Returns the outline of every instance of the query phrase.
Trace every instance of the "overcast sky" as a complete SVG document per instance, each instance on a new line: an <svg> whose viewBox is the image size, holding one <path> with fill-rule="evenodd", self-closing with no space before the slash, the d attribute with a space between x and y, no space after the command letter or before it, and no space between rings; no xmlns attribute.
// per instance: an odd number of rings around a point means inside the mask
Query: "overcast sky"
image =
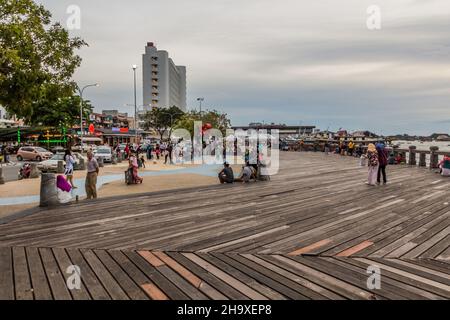
<svg viewBox="0 0 450 320"><path fill-rule="evenodd" d="M188 108L198 108L197 97L206 97L205 106L227 112L235 125L264 121L291 124L310 124L335 130L341 127L351 130L368 129L382 134L405 133L427 134L450 131L450 0L278 0L128 0L40 0L53 13L54 19L65 23L68 17L65 10L73 3L81 8L81 29L70 33L86 40L90 46L79 51L84 63L75 76L80 85L99 82L102 87L86 90L86 98L90 99L98 110L115 108L132 113L132 108L123 106L133 102L132 64L142 65L141 58L146 42L154 41L159 49L167 50L176 64L187 66ZM377 5L381 10L381 30L367 30L366 21L369 16L366 11L370 5ZM141 74L139 74L138 103L142 104Z"/></svg>

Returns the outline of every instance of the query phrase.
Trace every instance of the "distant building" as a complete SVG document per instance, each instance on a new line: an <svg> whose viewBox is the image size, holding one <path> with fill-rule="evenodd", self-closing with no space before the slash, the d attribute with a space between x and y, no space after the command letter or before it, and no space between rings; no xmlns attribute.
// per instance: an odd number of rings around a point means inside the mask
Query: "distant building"
<svg viewBox="0 0 450 320"><path fill-rule="evenodd" d="M291 136L302 135L310 135L314 133L315 126L289 126L281 124L269 124L255 123L251 123L247 126L235 126L231 128L235 130L240 129L246 131L251 129L256 130L267 130L267 134L271 134L272 130L278 130L280 138L283 138Z"/></svg>
<svg viewBox="0 0 450 320"><path fill-rule="evenodd" d="M0 128L9 128L16 127L19 125L23 125L23 121L17 121L15 117L10 115L6 110L4 107L0 106Z"/></svg>
<svg viewBox="0 0 450 320"><path fill-rule="evenodd" d="M153 107L169 107L176 106L186 112L186 67L182 66L177 66L169 56L168 51L158 50L150 41L145 48L145 54L143 54L143 102L145 110L149 110Z"/></svg>

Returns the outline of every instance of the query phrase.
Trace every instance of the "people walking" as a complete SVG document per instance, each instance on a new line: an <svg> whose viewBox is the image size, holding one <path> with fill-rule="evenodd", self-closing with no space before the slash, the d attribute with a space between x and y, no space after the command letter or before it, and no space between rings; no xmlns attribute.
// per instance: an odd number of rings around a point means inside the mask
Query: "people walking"
<svg viewBox="0 0 450 320"><path fill-rule="evenodd" d="M383 177L383 184L387 184L386 168L388 164L388 153L385 147L384 143L378 143L376 147L378 155L378 159L379 165L377 177L377 183L380 184L381 182L381 174Z"/></svg>
<svg viewBox="0 0 450 320"><path fill-rule="evenodd" d="M64 174L65 174L67 180L70 184L73 189L77 189L73 181L73 177L75 160L72 154L70 149L67 149L65 153L64 160L66 164L65 170Z"/></svg>
<svg viewBox="0 0 450 320"><path fill-rule="evenodd" d="M87 175L85 184L85 188L87 196L87 199L96 199L97 197L97 188L96 190L97 179L99 172L99 166L96 159L94 158L92 150L87 153L88 162L87 163Z"/></svg>
<svg viewBox="0 0 450 320"><path fill-rule="evenodd" d="M146 150L147 160L152 160L152 157L153 147L151 143L150 142L147 146Z"/></svg>
<svg viewBox="0 0 450 320"><path fill-rule="evenodd" d="M131 171L132 169L134 183L136 184L141 183L142 185L143 181L143 178L139 177L138 172L139 165L138 164L138 157L135 152L133 152L130 154L129 161L129 167Z"/></svg>
<svg viewBox="0 0 450 320"><path fill-rule="evenodd" d="M353 141L351 140L348 145L348 154L349 156L353 156L354 151L355 147L355 145Z"/></svg>
<svg viewBox="0 0 450 320"><path fill-rule="evenodd" d="M168 144L166 149L169 160L171 165L173 164L173 145L170 143ZM166 161L167 163L167 158Z"/></svg>
<svg viewBox="0 0 450 320"><path fill-rule="evenodd" d="M157 160L160 160L161 150L160 146L158 143L156 146L155 152Z"/></svg>
<svg viewBox="0 0 450 320"><path fill-rule="evenodd" d="M124 151L126 159L130 158L129 157L130 152L130 148L129 144L126 144Z"/></svg>
<svg viewBox="0 0 450 320"><path fill-rule="evenodd" d="M379 162L378 158L378 154L376 148L374 144L369 144L367 153L369 170L368 173L368 180L367 184L371 186L375 186L378 173Z"/></svg>

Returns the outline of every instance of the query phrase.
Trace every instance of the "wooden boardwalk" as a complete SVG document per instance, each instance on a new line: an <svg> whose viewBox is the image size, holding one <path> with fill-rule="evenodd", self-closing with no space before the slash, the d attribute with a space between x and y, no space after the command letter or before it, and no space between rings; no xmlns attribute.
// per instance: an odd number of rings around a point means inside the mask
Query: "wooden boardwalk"
<svg viewBox="0 0 450 320"><path fill-rule="evenodd" d="M389 182L387 186L371 187L364 185L366 168L358 168L356 159L318 153L282 153L281 171L271 182L226 186L216 186L86 202L53 210L44 210L0 226L0 299L450 299L450 179L442 177L427 169L404 166L388 167ZM66 268L75 264L81 268L82 290L68 290L66 284ZM381 290L367 289L367 268L374 265L381 269Z"/></svg>

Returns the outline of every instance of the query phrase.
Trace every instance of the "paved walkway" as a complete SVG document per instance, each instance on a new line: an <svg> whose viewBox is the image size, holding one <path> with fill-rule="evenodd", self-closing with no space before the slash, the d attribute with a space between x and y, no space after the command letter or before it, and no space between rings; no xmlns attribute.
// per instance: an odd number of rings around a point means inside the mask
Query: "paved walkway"
<svg viewBox="0 0 450 320"><path fill-rule="evenodd" d="M426 169L403 166L388 167L390 182L387 186L371 187L364 185L366 168L358 168L356 159L318 153L282 153L282 171L269 182L241 185L204 187L101 200L39 212L0 226L0 298L13 299L236 299L450 299L450 181ZM67 265L76 264L81 268L83 289L79 291L67 290L65 283ZM381 290L367 288L367 266L378 266L381 270Z"/></svg>

